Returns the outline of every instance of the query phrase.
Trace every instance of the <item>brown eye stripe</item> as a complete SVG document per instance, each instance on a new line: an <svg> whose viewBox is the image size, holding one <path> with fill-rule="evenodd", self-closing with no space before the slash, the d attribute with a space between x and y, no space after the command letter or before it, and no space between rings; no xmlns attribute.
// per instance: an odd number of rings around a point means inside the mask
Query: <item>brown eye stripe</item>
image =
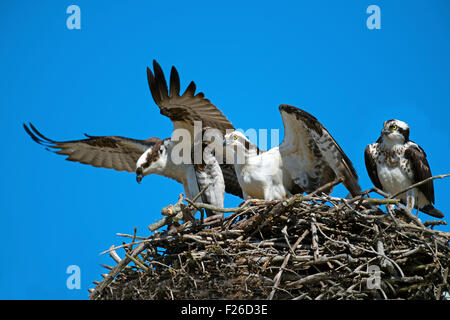
<svg viewBox="0 0 450 320"><path fill-rule="evenodd" d="M157 160L160 156L160 151L161 147L166 139L163 139L155 144L152 149L147 155L146 160L146 162L142 164L142 167L145 168L149 167L151 163Z"/></svg>

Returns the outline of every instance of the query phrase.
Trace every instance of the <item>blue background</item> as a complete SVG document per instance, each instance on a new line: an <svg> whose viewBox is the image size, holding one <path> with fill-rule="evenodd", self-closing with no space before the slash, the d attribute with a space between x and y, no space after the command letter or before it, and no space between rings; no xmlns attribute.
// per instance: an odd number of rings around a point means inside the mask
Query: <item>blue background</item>
<svg viewBox="0 0 450 320"><path fill-rule="evenodd" d="M92 135L119 135L137 138L169 137L172 129L170 120L161 116L149 93L145 69L156 58L168 75L171 65L177 66L184 87L193 79L199 89L239 128L279 128L283 138L283 126L278 110L279 103L287 103L300 107L315 115L330 131L354 163L363 189L372 187L364 166L363 153L365 146L377 139L384 119L399 118L411 126L411 138L426 150L433 174L449 173L450 39L450 1L346 1L344 6L341 1L209 1L134 1L129 6L120 1L4 1L0 3L0 132L2 138L0 193L1 232L0 279L0 299L87 299L88 290L105 270L99 263L114 264L109 255L99 256L100 252L123 241L116 233L132 233L137 226L138 235L149 236L147 226L159 218L161 208L176 201L183 186L164 177L148 176L138 186L134 175L64 161L63 157L47 152L28 137L21 124L30 121L51 138L58 140L82 138L85 132ZM450 217L450 180L435 180L437 207ZM81 290L69 290L66 286L66 267L77 264L81 270ZM381 9L381 30L368 30L366 7L376 3ZM75 4L81 8L81 30L67 30L67 6ZM228 195L225 205L234 206L241 201ZM344 195L345 191L338 188L334 195Z"/></svg>

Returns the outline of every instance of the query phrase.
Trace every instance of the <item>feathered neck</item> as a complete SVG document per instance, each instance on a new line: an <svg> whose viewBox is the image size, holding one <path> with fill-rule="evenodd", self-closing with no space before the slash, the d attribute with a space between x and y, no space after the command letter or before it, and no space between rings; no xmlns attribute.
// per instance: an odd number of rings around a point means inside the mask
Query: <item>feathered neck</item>
<svg viewBox="0 0 450 320"><path fill-rule="evenodd" d="M187 175L188 167L193 165L189 163L178 163L179 159L180 160L176 154L174 154L174 148L177 143L172 141L168 141L164 144L164 148L166 148L166 158L163 166L159 167L155 170L154 174L161 175L174 180L181 183L185 183L187 180ZM176 156L176 164L174 160Z"/></svg>
<svg viewBox="0 0 450 320"><path fill-rule="evenodd" d="M396 139L394 139L396 140L390 139L384 135L380 137L380 146L383 151L392 152L398 151L399 150L403 148L406 142L404 140Z"/></svg>

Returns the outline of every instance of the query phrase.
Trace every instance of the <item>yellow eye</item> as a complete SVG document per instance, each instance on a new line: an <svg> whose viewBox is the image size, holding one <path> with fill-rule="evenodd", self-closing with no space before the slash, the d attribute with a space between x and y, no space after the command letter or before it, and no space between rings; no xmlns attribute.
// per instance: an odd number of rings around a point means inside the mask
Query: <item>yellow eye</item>
<svg viewBox="0 0 450 320"><path fill-rule="evenodd" d="M392 128L393 130L397 130L397 126L395 124Z"/></svg>
<svg viewBox="0 0 450 320"><path fill-rule="evenodd" d="M235 134L233 137L234 140L237 140L238 138L237 134L236 136Z"/></svg>

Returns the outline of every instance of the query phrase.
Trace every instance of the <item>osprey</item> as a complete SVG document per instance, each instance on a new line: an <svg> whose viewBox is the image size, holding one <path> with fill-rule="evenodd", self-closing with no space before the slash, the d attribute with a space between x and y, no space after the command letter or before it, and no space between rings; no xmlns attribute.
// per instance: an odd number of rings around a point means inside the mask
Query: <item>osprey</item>
<svg viewBox="0 0 450 320"><path fill-rule="evenodd" d="M409 126L405 122L393 119L385 121L380 136L376 142L367 146L365 150L365 163L368 174L373 184L378 188L391 194L398 193L412 185L432 176L430 168L424 150L418 145L409 139L410 130ZM398 196L402 202L406 204L409 211L415 208L434 217L441 218L445 216L432 205L435 201L433 181L430 181L416 188L414 188Z"/></svg>
<svg viewBox="0 0 450 320"><path fill-rule="evenodd" d="M269 200L278 199L284 199L294 194L305 192L309 193L328 183L333 181L337 178L342 178L344 185L354 197L361 192L357 174L351 162L341 148L328 131L315 117L303 110L283 103L279 108L285 129L285 137L280 145L263 153L240 132L236 131L226 134L224 143L234 154L234 165L237 177L244 194L244 199L253 198Z"/></svg>
<svg viewBox="0 0 450 320"><path fill-rule="evenodd" d="M143 177L150 174L162 175L182 183L187 197L192 199L202 190L207 187L200 200L219 207L223 207L223 191L242 197L242 192L232 165L219 164L212 151L207 148L203 149L203 156L199 164L194 164L194 160L187 163L173 163L173 151L178 142L169 138L161 139L155 137L145 140L140 140L118 136L92 136L85 134L87 139L64 141L56 141L43 136L30 122L29 126L24 124L24 128L34 141L46 147L49 151L68 156L66 160L78 162L94 166L136 173L136 180L140 183ZM201 121L203 127L211 128L224 134L226 130L234 130L233 124L200 92L196 94L196 86L194 82L190 82L184 93L180 96L180 79L176 68L172 67L170 77L170 92L161 67L154 59L153 64L154 73L147 67L147 75L149 87L153 99L160 109L160 113L170 118L173 122L174 132L178 129L188 130L190 140L188 143L194 145L194 138L202 145L211 141L211 137L202 138L205 130L201 131L201 137L194 137L194 125L194 121ZM213 213L207 210L208 216Z"/></svg>

